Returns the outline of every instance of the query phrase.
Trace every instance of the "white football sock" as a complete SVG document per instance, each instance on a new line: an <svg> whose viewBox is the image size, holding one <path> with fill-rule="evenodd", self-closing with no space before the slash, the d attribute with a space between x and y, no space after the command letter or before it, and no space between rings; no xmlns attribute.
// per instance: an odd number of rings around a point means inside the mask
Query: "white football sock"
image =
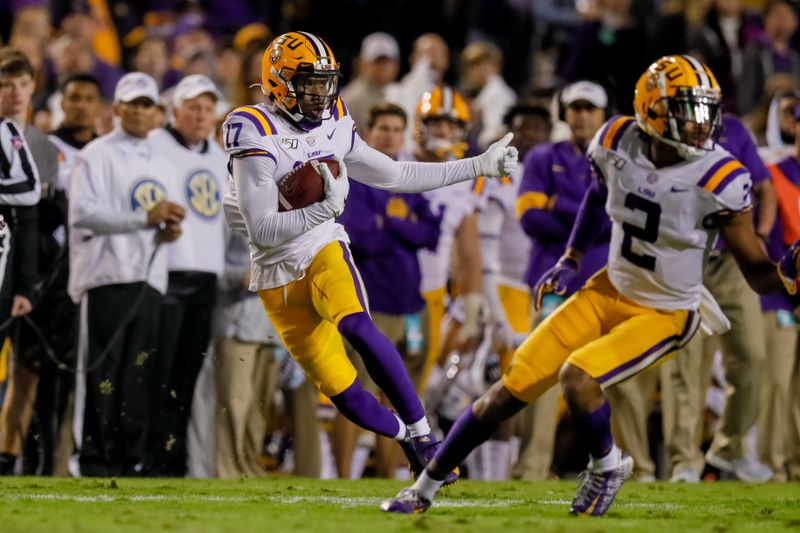
<svg viewBox="0 0 800 533"><path fill-rule="evenodd" d="M394 437L395 440L402 441L406 439L408 433L408 429L405 424L396 413L393 413L397 420L399 425L398 433Z"/></svg>
<svg viewBox="0 0 800 533"><path fill-rule="evenodd" d="M436 493L445 480L435 480L428 475L427 470L424 470L412 487L421 496L432 502Z"/></svg>
<svg viewBox="0 0 800 533"><path fill-rule="evenodd" d="M431 430L427 419L424 415L420 420L407 426L410 433L411 437L419 437L427 435L431 433Z"/></svg>
<svg viewBox="0 0 800 533"><path fill-rule="evenodd" d="M608 454L600 458L595 458L591 457L591 466L593 471L600 472L604 472L615 469L619 465L621 458L621 450L614 444Z"/></svg>
<svg viewBox="0 0 800 533"><path fill-rule="evenodd" d="M481 446L484 479L497 481L502 480L506 480L509 478L510 456L511 447L509 442L491 439Z"/></svg>

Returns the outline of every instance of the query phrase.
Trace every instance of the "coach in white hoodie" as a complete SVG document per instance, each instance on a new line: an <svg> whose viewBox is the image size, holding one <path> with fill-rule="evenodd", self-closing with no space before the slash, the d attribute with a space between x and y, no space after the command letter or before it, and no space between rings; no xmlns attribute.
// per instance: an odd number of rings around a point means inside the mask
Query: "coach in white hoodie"
<svg viewBox="0 0 800 533"><path fill-rule="evenodd" d="M137 475L142 469L147 428L151 413L148 401L152 363L149 359L156 348L158 314L167 283L167 252L160 243L177 240L185 212L182 207L167 200L169 183L176 178L175 169L146 136L153 127L158 93L155 81L144 73L129 73L118 82L114 98L119 125L110 133L92 142L81 151L70 181L70 269L69 292L74 301L80 303L79 371L76 388L75 435L79 451L80 471L83 476L114 476Z"/></svg>
<svg viewBox="0 0 800 533"><path fill-rule="evenodd" d="M213 82L204 75L191 75L184 78L173 91L172 123L164 128L153 130L149 136L159 154L168 159L176 169L176 179L167 184L167 196L186 207L186 217L183 221L181 238L168 246L168 289L161 308L158 348L153 358L153 416L160 423L152 426L148 442L147 474L160 477L183 477L187 472L186 437L194 387L210 342L212 315L216 301L218 277L222 275L225 265L225 233L221 199L227 189L227 155L211 138L215 124L215 106L222 96Z"/></svg>

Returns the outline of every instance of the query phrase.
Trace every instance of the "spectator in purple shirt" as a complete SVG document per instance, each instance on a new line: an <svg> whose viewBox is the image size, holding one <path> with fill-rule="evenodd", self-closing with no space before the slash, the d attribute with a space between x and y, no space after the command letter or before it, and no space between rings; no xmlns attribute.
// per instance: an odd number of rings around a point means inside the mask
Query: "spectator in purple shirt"
<svg viewBox="0 0 800 533"><path fill-rule="evenodd" d="M760 460L772 471L772 481L787 481L787 468L790 479L795 480L800 479L800 426L792 421L790 414L792 410L800 411L799 383L793 383L794 368L797 363L797 347L798 337L797 322L793 312L799 301L781 292L761 297L765 346L767 355L761 379L761 392L757 428L757 448ZM800 153L796 153L769 167L781 199L779 203L779 215L766 242L770 257L774 257L788 249L786 242L800 227L800 212L797 201L800 196ZM795 122L800 124L800 106L795 109Z"/></svg>
<svg viewBox="0 0 800 533"><path fill-rule="evenodd" d="M346 229L350 238L350 249L366 290L372 318L377 328L398 348L404 359L410 377L418 388L420 382L427 352L424 336L426 330L425 304L420 292L421 274L416 252L423 248L434 251L438 245L440 218L431 211L429 203L421 194L393 193L352 182L345 211L338 220ZM369 145L395 159L401 156L407 117L403 108L389 103L379 103L370 110L365 138ZM335 456L339 477L350 478L350 468L356 437L361 430L339 415L335 423L334 436ZM391 440L378 437L377 449L379 458L378 472L381 477L393 478L401 449ZM377 389L371 381L358 354L349 348L348 353L359 371L359 379L375 393Z"/></svg>
<svg viewBox="0 0 800 533"><path fill-rule="evenodd" d="M544 272L554 265L563 253L581 202L593 179L591 174L589 162L585 155L589 142L605 120L605 109L608 104L608 97L603 87L593 82L579 81L565 88L561 96L561 101L565 108L564 118L573 133L571 139L561 142L538 145L527 154L524 160L524 172L517 202L517 213L523 229L534 241L525 278L529 286L533 287ZM607 227L603 232L605 238L600 238L594 246L587 251L580 273L568 288L567 296L581 287L585 281L607 263L609 231Z"/></svg>

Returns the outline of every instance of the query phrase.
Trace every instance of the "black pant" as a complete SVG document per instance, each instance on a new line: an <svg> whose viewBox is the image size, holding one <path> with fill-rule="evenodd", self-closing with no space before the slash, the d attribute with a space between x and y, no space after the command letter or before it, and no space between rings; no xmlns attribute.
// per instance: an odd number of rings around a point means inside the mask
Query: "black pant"
<svg viewBox="0 0 800 533"><path fill-rule="evenodd" d="M212 317L217 295L217 279L215 274L199 272L170 272L168 290L161 308L158 348L153 360L154 366L153 387L151 397L154 402L152 412L157 424L152 425L148 442L148 458L147 473L153 476L185 476L187 472L187 460L186 441L194 387L210 342Z"/></svg>
<svg viewBox="0 0 800 533"><path fill-rule="evenodd" d="M158 321L162 295L148 284L140 282L103 286L89 290L81 318L80 356L84 363L85 387L78 386L76 400L80 407L80 395L85 392L80 452L81 473L85 476L113 476L138 475L144 461L146 435L151 415L149 405L150 378L156 344Z"/></svg>

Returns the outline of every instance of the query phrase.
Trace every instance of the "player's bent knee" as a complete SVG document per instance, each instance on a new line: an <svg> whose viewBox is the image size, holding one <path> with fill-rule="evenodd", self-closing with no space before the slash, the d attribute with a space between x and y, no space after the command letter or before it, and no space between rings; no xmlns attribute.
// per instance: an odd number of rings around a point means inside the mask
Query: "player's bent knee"
<svg viewBox="0 0 800 533"><path fill-rule="evenodd" d="M565 395L579 394L583 390L594 385L596 386L596 382L583 370L569 363L565 363L562 367L559 374L559 379Z"/></svg>
<svg viewBox="0 0 800 533"><path fill-rule="evenodd" d="M367 312L362 311L348 315L341 320L338 325L339 332L346 338L362 335L368 330L375 328Z"/></svg>

